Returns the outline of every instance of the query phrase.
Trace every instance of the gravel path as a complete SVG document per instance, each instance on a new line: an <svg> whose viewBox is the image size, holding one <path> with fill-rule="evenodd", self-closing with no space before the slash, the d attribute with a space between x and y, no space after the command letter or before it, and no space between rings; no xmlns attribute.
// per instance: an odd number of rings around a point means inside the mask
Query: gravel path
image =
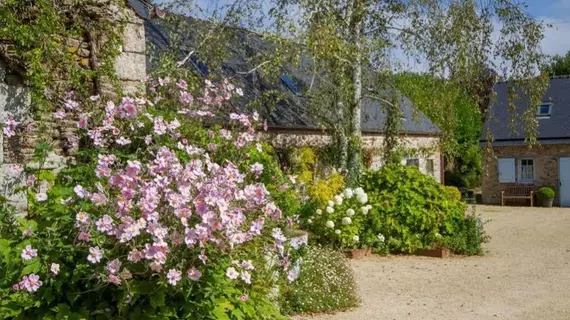
<svg viewBox="0 0 570 320"><path fill-rule="evenodd" d="M357 278L362 303L360 308L348 312L303 319L354 320L380 319L413 320L513 319L520 320L566 320L570 319L570 209L552 208L531 208L478 206L477 211L491 221L485 226L492 239L486 248L490 251L485 257L454 257L443 259L406 256L374 257L352 262Z"/></svg>

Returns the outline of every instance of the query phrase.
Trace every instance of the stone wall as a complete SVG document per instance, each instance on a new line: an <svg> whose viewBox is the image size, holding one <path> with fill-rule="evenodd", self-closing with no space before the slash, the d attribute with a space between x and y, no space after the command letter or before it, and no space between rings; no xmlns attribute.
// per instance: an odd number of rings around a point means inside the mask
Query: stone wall
<svg viewBox="0 0 570 320"><path fill-rule="evenodd" d="M434 171L432 175L438 182L442 182L441 177L442 169L441 152L439 147L440 141L440 137L430 136L406 136L401 138L403 146L408 149L423 149L430 150L427 154L409 157L419 159L420 170L427 174L428 169L427 166L428 159L433 160L434 167ZM329 144L333 141L331 136L325 133L301 132L280 132L278 133L273 133L271 137L272 143L276 148L283 148L291 146L299 147L302 146L323 147ZM364 150L370 153L371 157L369 167L376 170L382 167L382 149L384 141L384 136L380 135L376 135L364 134L362 140Z"/></svg>
<svg viewBox="0 0 570 320"><path fill-rule="evenodd" d="M0 133L0 195L8 195L14 187L23 183L25 177L21 174L16 174L13 169L15 165L35 166L32 160L35 147L40 140L49 143L54 151L49 156L43 168L57 170L62 168L70 159L74 151L67 139L77 131L76 122L72 120L57 120L49 115L38 116L30 114L30 95L20 75L8 73L5 64L0 60L0 121L6 120L7 114L12 114L19 123L24 124L17 129L17 135L9 138ZM146 53L144 21L137 16L131 9L118 7L108 7L102 6L100 15L103 19L116 20L118 25L124 23L123 44L120 53L115 62L115 70L124 94L133 94L144 90L144 81L146 77ZM77 38L66 38L63 44L68 52L74 54L76 62L84 68L96 68L92 57L96 57L99 44L105 40L105 35L99 35L99 39ZM100 91L103 96L115 97L116 85L106 79L100 79ZM37 134L36 129L39 120L44 128L41 139ZM14 200L21 202L21 197L15 196Z"/></svg>
<svg viewBox="0 0 570 320"><path fill-rule="evenodd" d="M483 202L487 204L501 204L501 192L506 184L499 182L498 175L498 163L497 158L515 158L515 172L518 172L519 160L523 158L530 158L534 159L535 173L535 181L534 185L536 189L545 186L554 188L556 192L555 204L559 204L558 179L559 181L559 157L570 157L570 145L558 144L542 145L531 148L527 146L515 146L493 147L493 157L488 154L484 158L484 166L482 192Z"/></svg>

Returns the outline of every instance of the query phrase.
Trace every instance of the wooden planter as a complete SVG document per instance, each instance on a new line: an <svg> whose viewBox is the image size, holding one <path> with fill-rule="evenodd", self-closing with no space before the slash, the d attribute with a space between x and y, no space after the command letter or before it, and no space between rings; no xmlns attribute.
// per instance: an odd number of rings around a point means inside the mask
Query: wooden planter
<svg viewBox="0 0 570 320"><path fill-rule="evenodd" d="M372 249L370 248L364 248L362 249L357 249L347 250L344 252L347 258L354 259L359 259L365 256L367 256L371 254L372 253Z"/></svg>
<svg viewBox="0 0 570 320"><path fill-rule="evenodd" d="M449 256L449 252L447 249L443 248L439 248L437 249L417 249L414 253L415 255L432 257L443 258L447 257Z"/></svg>

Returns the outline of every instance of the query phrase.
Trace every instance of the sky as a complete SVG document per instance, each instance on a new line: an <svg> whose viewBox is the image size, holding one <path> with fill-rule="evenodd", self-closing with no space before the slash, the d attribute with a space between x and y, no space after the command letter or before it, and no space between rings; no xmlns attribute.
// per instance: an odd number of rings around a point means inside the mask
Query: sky
<svg viewBox="0 0 570 320"><path fill-rule="evenodd" d="M522 3L526 3L528 12L536 19L552 25L553 26L545 31L545 37L542 43L542 47L543 53L550 55L559 54L564 54L570 50L570 0L513 0L513 2ZM230 0L193 0L196 4L203 8L211 7L215 3L221 4L231 2ZM155 0L154 3L168 3L170 0Z"/></svg>

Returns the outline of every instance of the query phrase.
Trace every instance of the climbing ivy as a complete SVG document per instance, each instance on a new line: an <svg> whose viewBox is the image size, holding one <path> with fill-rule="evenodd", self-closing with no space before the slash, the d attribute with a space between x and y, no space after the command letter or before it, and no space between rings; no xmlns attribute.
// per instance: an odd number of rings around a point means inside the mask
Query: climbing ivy
<svg viewBox="0 0 570 320"><path fill-rule="evenodd" d="M0 10L0 57L7 62L8 68L23 75L26 83L30 90L34 115L51 112L64 91L72 91L81 96L95 95L101 93L101 79L112 83L118 80L114 71L114 60L120 52L120 48L124 23L105 18L105 14L112 14L111 10L115 7L119 9L125 6L124 0L4 0ZM82 41L88 41L89 55L81 57L78 53Z"/></svg>

